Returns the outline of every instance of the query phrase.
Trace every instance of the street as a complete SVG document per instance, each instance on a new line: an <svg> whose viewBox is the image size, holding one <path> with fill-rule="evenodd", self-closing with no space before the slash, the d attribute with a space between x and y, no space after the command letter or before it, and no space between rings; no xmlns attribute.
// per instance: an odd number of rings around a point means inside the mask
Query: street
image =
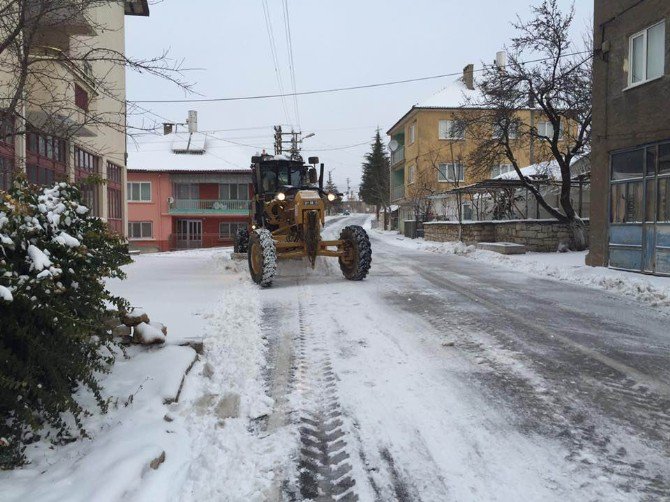
<svg viewBox="0 0 670 502"><path fill-rule="evenodd" d="M410 251L389 244L372 229L373 265L369 278L359 284L342 280L336 261L322 262L316 273L306 272L301 263L281 263L273 288L260 290L263 335L268 339L271 365L266 384L277 405L264 427L292 424L300 431L300 453L283 475L282 498L315 498L320 494L339 500L653 500L670 498L670 369L670 339L665 316L621 296L523 275L457 257ZM329 221L326 230L336 235L345 224L363 224L364 215Z"/></svg>

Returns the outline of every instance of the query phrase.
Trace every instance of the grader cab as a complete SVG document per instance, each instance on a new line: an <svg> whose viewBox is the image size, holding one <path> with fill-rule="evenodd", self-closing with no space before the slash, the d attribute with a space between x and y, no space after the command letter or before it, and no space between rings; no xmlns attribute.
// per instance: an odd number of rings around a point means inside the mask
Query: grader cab
<svg viewBox="0 0 670 502"><path fill-rule="evenodd" d="M252 157L252 173L254 192L250 207L251 224L249 229L240 230L236 236L235 252L247 252L250 274L254 282L264 287L271 286L277 267L277 260L306 257L313 269L317 256L336 257L346 279L361 280L365 278L371 265L371 249L368 235L362 227L355 225L345 226L337 240L323 240L321 233L325 223L325 210L327 201L334 201L340 194L326 192L323 188L323 163L317 175L318 158L311 157L307 166L299 156L286 157L282 156L263 155Z"/></svg>

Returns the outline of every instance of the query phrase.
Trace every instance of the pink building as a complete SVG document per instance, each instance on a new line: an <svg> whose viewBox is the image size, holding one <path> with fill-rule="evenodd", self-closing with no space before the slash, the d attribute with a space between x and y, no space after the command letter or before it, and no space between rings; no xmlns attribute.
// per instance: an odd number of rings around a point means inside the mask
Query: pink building
<svg viewBox="0 0 670 502"><path fill-rule="evenodd" d="M204 133L175 133L143 142L136 151L130 153L127 185L128 201L128 237L131 248L158 251L231 245L237 230L247 225L251 192L250 156L231 150L230 146Z"/></svg>

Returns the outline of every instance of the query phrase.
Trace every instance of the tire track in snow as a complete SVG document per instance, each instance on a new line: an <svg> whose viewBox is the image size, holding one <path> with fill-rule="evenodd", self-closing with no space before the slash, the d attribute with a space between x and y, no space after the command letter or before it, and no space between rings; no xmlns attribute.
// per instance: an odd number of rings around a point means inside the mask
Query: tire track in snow
<svg viewBox="0 0 670 502"><path fill-rule="evenodd" d="M306 318L305 308L302 303L298 306L299 328L296 349L297 364L296 379L296 388L302 400L299 429L301 443L298 481L301 498L323 501L332 500L351 502L360 500L355 490L356 481L352 476L352 470L346 432L343 427L343 414L337 395L337 378L333 370L331 361L324 343L317 333L310 327Z"/></svg>

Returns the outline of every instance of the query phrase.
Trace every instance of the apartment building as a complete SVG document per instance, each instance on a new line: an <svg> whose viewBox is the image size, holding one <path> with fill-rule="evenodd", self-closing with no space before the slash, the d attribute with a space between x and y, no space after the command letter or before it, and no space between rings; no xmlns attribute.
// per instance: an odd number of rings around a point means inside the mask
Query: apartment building
<svg viewBox="0 0 670 502"><path fill-rule="evenodd" d="M17 174L23 172L31 183L49 184L60 179L80 183L87 203L93 214L105 220L114 231L123 234L126 227L126 104L125 65L122 60L125 53L125 16L149 16L148 0L126 0L84 3L74 1L48 4L50 11L24 33L30 66L16 116L3 122L4 134L0 134L0 190L6 189ZM16 52L8 48L0 56L0 112L8 107L17 87Z"/></svg>
<svg viewBox="0 0 670 502"><path fill-rule="evenodd" d="M594 14L594 58L591 241L587 263L596 266L605 266L659 275L670 275L670 117L668 104L670 100L670 24L670 3L666 0L596 0Z"/></svg>
<svg viewBox="0 0 670 502"><path fill-rule="evenodd" d="M252 193L250 161L251 157L234 146L205 133L197 132L176 132L160 137L152 137L130 151L127 188L128 198L128 238L132 248L144 251L163 251L231 245L238 229L247 227L249 219L249 206Z"/></svg>
<svg viewBox="0 0 670 502"><path fill-rule="evenodd" d="M477 113L477 107L473 103L479 102L479 94L474 82L474 65L467 65L463 71L463 76L424 101L411 107L386 133L390 138L391 160L391 177L390 182L391 204L399 206L398 227L402 232L403 220L415 220L415 209L431 196L459 186L467 185L512 171L512 166L504 160L486 170L470 168L467 164L468 157L475 147L475 143L468 133L457 126L458 119L465 113ZM517 147L515 154L521 168L548 159L546 153L534 141L527 141ZM541 134L552 134L552 127L535 108L519 111L521 121L537 128ZM431 208L429 203L423 207L429 212ZM471 208L465 207L464 212L468 214Z"/></svg>

